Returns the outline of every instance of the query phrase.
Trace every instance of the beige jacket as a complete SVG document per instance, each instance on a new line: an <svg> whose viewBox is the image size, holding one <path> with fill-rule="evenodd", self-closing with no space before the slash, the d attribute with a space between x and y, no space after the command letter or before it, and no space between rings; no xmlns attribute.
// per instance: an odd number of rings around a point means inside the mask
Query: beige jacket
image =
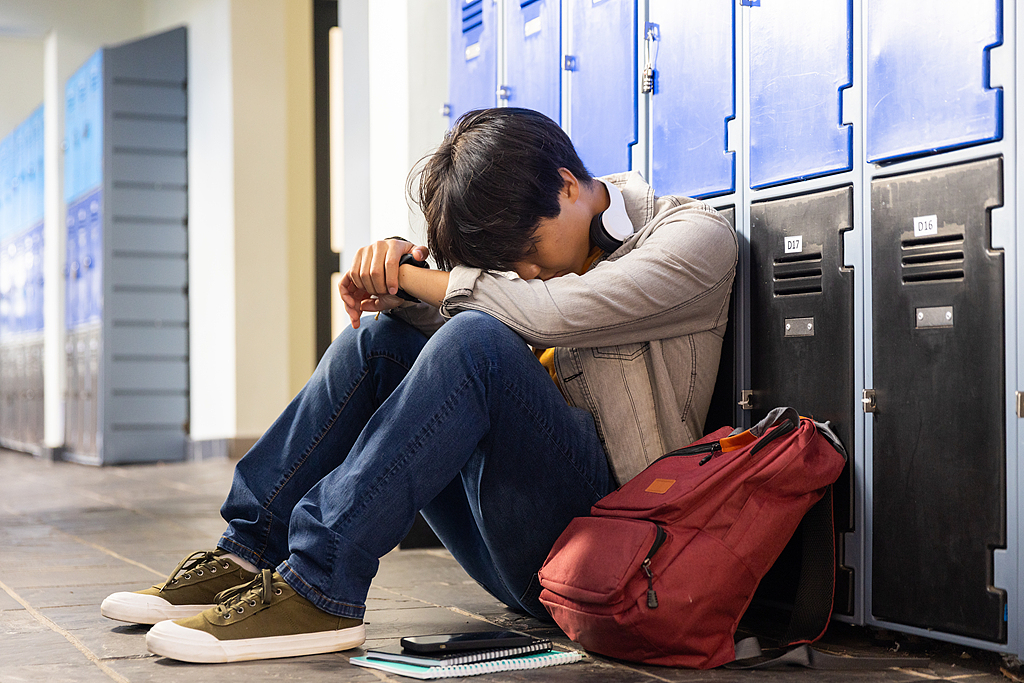
<svg viewBox="0 0 1024 683"><path fill-rule="evenodd" d="M618 249L581 276L571 274L546 281L511 279L499 274L459 266L452 270L440 313L446 319L463 310L485 311L517 332L532 346L539 348L555 347L555 367L563 393L571 405L585 408L592 414L614 474L621 485L663 454L700 438L717 373L738 251L735 233L726 220L704 202L673 196L659 198L637 172L606 177L623 191L627 213L637 232ZM442 323L423 305L397 313L430 334Z"/></svg>

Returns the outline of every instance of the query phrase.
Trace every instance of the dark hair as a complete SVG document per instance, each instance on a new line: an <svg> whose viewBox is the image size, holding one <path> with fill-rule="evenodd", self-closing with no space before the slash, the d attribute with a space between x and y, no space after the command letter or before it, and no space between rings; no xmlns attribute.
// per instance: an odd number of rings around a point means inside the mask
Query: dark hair
<svg viewBox="0 0 1024 683"><path fill-rule="evenodd" d="M425 158L419 177L418 203L426 219L429 250L439 267L446 270L458 265L509 272L532 248L540 219L557 217L560 212L559 195L565 185L558 169L565 168L584 184L592 183L592 177L579 158L568 136L554 121L536 111L516 108L496 108L468 112L459 118L436 150Z"/></svg>

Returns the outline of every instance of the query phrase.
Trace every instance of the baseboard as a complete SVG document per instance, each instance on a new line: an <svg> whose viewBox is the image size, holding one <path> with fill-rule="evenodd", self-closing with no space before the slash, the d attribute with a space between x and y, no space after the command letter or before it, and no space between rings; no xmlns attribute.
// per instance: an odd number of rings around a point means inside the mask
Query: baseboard
<svg viewBox="0 0 1024 683"><path fill-rule="evenodd" d="M234 438L199 440L188 439L186 457L186 461L199 461L217 459L239 460L256 442L259 437L232 437Z"/></svg>

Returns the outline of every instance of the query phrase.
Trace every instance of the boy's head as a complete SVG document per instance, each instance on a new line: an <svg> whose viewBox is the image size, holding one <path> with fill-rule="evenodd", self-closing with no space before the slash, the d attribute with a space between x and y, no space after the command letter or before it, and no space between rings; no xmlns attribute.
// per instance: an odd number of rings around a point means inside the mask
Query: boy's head
<svg viewBox="0 0 1024 683"><path fill-rule="evenodd" d="M513 108L498 108L466 112L454 125L436 151L427 158L420 175L418 201L427 223L428 246L439 267L445 269L460 265L510 272L532 248L539 220L558 216L560 211L559 195L565 183L559 169L566 169L582 183L591 184L592 178L577 155L569 138L555 122L536 111Z"/></svg>

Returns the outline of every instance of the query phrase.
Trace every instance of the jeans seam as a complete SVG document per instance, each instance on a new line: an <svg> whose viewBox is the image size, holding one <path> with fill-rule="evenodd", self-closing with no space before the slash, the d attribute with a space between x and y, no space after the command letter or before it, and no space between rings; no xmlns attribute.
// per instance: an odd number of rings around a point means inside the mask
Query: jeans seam
<svg viewBox="0 0 1024 683"><path fill-rule="evenodd" d="M368 361L379 359L384 359L396 363L407 371L409 367L395 357L382 353L376 353L366 357L365 369L357 381L331 416L324 426L307 447L302 456L294 464L291 469L273 491L262 507L269 513L269 507L302 466L308 461L309 456L313 453L333 427L352 398L369 374L369 366Z"/></svg>
<svg viewBox="0 0 1024 683"><path fill-rule="evenodd" d="M356 604L335 600L326 596L319 590L307 582L285 561L280 566L285 569L285 573L279 572L283 577L286 574L295 578L312 593L316 595L318 599L330 604L359 609L365 609L365 605Z"/></svg>
<svg viewBox="0 0 1024 683"><path fill-rule="evenodd" d="M594 494L601 498L604 494L597 490L591 477L580 466L577 460L568 455L568 447L556 438L555 431L539 412L533 410L531 406L516 389L516 386L507 382L503 379L502 384L506 389L518 402L525 412L529 414L536 424L543 426L543 433L551 442L566 461L580 474Z"/></svg>
<svg viewBox="0 0 1024 683"><path fill-rule="evenodd" d="M346 524L353 516L361 513L375 497L396 471L405 466L409 459L421 449L425 438L433 434L441 417L445 417L453 411L453 405L475 378L484 364L489 368L494 364L489 360L483 364L472 368L464 380L446 399L441 408L419 432L412 441L412 448L399 460L368 487L366 494L361 497L362 503L359 508L352 508L343 518L338 520L338 526Z"/></svg>

